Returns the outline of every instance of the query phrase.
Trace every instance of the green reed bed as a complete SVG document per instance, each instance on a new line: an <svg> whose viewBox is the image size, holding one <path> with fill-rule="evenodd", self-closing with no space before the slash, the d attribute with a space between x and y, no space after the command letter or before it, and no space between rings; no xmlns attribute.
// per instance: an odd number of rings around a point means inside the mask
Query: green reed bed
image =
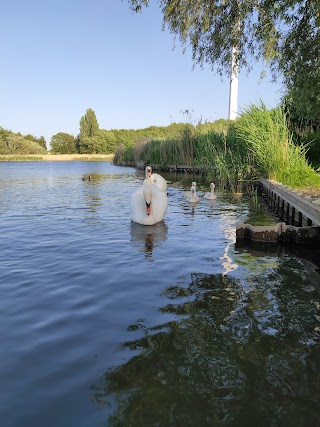
<svg viewBox="0 0 320 427"><path fill-rule="evenodd" d="M181 140L177 139L169 139L171 140L167 140L161 141L161 148L160 146L161 154L161 160L163 161L164 165L183 165L182 146Z"/></svg>
<svg viewBox="0 0 320 427"><path fill-rule="evenodd" d="M149 141L143 144L137 143L134 148L134 157L135 161L142 160L146 163L160 164L164 166L171 165L190 165L194 164L195 152L194 130L190 125L186 125L183 129L179 138L175 139L163 140L158 139Z"/></svg>
<svg viewBox="0 0 320 427"><path fill-rule="evenodd" d="M251 187L255 179L255 169L252 161L252 157L244 147L236 141L232 127L227 134L221 133L209 132L206 134L197 136L199 151L199 161L205 168L207 177L209 181L214 180L221 186L229 189L234 192L240 192Z"/></svg>
<svg viewBox="0 0 320 427"><path fill-rule="evenodd" d="M183 165L198 166L202 170L209 181L214 181L219 185L229 189L235 192L243 191L244 187L251 185L255 177L251 154L244 147L237 144L234 133L231 127L228 133L219 133L212 131L205 133L196 132L190 125L186 125L181 133L180 138L167 140L154 140L141 143L136 143L134 147L126 148L122 147L117 150L114 161L119 164L123 162L143 161L144 163L157 164L164 166Z"/></svg>
<svg viewBox="0 0 320 427"><path fill-rule="evenodd" d="M236 133L236 137L239 142L245 146L252 155L259 175L276 181L294 188L300 188L308 186L320 186L320 177L308 163L306 159L306 147L295 145L288 129L286 115L280 107L276 109L268 111L263 103L258 106L252 105L246 109L240 118L235 124Z"/></svg>
<svg viewBox="0 0 320 427"><path fill-rule="evenodd" d="M80 162L78 161L95 162L110 162L111 160L105 157L100 157L97 155L98 156L89 157L83 156L85 157L78 157L70 158L69 161Z"/></svg>
<svg viewBox="0 0 320 427"><path fill-rule="evenodd" d="M174 165L190 165L194 164L196 149L195 144L194 131L191 126L186 125L179 138L166 140L162 139L158 139L141 142L142 141L137 142L134 146L126 147L123 145L118 147L115 154L114 163L119 164L125 162L137 162L142 161L145 163L158 164L163 166Z"/></svg>
<svg viewBox="0 0 320 427"><path fill-rule="evenodd" d="M5 155L1 156L0 154L0 162L6 162L10 161L14 162L21 161L32 161L30 162L38 161L42 161L44 160L43 157L39 157L27 156L20 155L22 156L16 155Z"/></svg>
<svg viewBox="0 0 320 427"><path fill-rule="evenodd" d="M144 160L145 163L162 164L163 164L161 158L161 141L159 140L153 140L146 143L141 147L140 154L140 159ZM136 156L135 154L135 158L136 160Z"/></svg>
<svg viewBox="0 0 320 427"><path fill-rule="evenodd" d="M125 145L121 144L116 149L113 161L114 163L120 165L118 164L127 163L134 164L135 158L134 152L135 154L134 146L125 147Z"/></svg>

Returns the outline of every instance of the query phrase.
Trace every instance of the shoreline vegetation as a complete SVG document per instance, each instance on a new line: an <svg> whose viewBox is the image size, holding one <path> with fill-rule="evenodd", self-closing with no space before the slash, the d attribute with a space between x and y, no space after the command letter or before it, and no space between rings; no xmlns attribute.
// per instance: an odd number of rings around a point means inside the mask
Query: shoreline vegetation
<svg viewBox="0 0 320 427"><path fill-rule="evenodd" d="M178 138L166 139L160 139L137 143L130 147L119 146L115 152L114 164L155 164L164 167L171 165L187 165L197 167L200 173L204 175L208 181L213 181L220 187L235 193L251 193L260 178L265 178L282 184L294 189L312 189L320 193L320 169L316 163L312 165L308 154L309 146L294 140L293 133L289 130L287 113L280 107L268 111L262 102L259 106L251 105L225 130L221 132L211 130L205 133L201 133L191 125L186 124Z"/></svg>

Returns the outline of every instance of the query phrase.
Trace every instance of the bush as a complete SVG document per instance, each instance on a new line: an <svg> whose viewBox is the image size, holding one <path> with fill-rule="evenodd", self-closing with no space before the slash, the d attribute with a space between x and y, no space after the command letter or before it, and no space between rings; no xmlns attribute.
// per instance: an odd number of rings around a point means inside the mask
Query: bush
<svg viewBox="0 0 320 427"><path fill-rule="evenodd" d="M22 136L9 131L3 130L5 129L0 129L0 154L11 154L15 155L20 154L46 154L47 150L41 146L36 142L26 139Z"/></svg>

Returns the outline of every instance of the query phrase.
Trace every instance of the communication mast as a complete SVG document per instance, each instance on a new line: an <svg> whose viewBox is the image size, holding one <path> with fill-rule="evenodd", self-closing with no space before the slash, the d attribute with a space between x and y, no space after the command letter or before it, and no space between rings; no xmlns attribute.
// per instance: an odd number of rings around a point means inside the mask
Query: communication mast
<svg viewBox="0 0 320 427"><path fill-rule="evenodd" d="M231 73L230 77L230 81L229 104L229 117L228 115L229 120L235 120L237 116L238 110L238 76L237 53L237 49L234 47L232 47Z"/></svg>

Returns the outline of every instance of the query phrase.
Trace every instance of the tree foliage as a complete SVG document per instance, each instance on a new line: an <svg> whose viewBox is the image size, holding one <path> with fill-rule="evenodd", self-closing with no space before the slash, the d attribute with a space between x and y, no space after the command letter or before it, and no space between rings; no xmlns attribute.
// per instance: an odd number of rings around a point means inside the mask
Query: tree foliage
<svg viewBox="0 0 320 427"><path fill-rule="evenodd" d="M284 72L285 81L287 89L285 103L289 110L291 119L295 122L299 121L305 126L320 127L320 60L319 56L320 38L320 3L308 2L301 19L297 20L295 32L289 35L286 40L286 48L287 56L282 61L281 66ZM295 33L300 34L299 38L295 37Z"/></svg>
<svg viewBox="0 0 320 427"><path fill-rule="evenodd" d="M95 112L90 108L87 110L85 115L81 117L80 122L80 139L83 138L89 138L93 137L98 133L99 129L99 127Z"/></svg>
<svg viewBox="0 0 320 427"><path fill-rule="evenodd" d="M34 137L30 138L23 137L20 133L15 133L4 129L0 127L0 154L46 154L47 152L46 148L43 148L38 142L34 141Z"/></svg>
<svg viewBox="0 0 320 427"><path fill-rule="evenodd" d="M36 142L43 148L47 150L47 147L45 138L42 135Z"/></svg>
<svg viewBox="0 0 320 427"><path fill-rule="evenodd" d="M52 136L50 144L51 146L51 152L54 154L73 154L78 152L76 145L75 137L67 133L60 132Z"/></svg>
<svg viewBox="0 0 320 427"><path fill-rule="evenodd" d="M193 63L202 65L208 63L220 73L230 72L231 54L231 46L237 46L237 60L239 67L249 69L252 65L252 60L264 59L269 62L274 72L290 70L292 74L301 73L305 63L316 58L320 49L319 42L319 0L313 0L244 0L240 1L228 0L157 0L163 14L163 28L168 28L173 34L179 38L185 47L189 44L192 50ZM137 12L150 4L150 0L128 0L131 9ZM299 55L295 55L298 49Z"/></svg>
<svg viewBox="0 0 320 427"><path fill-rule="evenodd" d="M81 138L79 146L79 152L82 154L109 154L115 152L114 136L112 131L101 130L93 137L89 137Z"/></svg>
<svg viewBox="0 0 320 427"><path fill-rule="evenodd" d="M31 141L38 143L40 146L46 150L47 150L46 141L44 137L42 136L39 138L36 137L30 134L28 134L24 136L25 139ZM17 135L23 136L20 133Z"/></svg>

